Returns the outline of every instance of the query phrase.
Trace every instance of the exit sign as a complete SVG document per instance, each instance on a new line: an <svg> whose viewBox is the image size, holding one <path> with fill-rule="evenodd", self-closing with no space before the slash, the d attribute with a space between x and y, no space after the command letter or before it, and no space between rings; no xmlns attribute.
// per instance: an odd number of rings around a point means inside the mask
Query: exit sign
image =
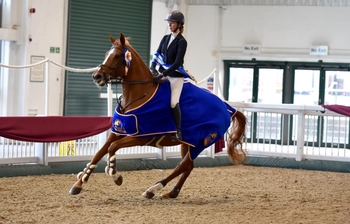
<svg viewBox="0 0 350 224"><path fill-rule="evenodd" d="M50 53L60 53L60 47L52 47L51 45L50 49Z"/></svg>

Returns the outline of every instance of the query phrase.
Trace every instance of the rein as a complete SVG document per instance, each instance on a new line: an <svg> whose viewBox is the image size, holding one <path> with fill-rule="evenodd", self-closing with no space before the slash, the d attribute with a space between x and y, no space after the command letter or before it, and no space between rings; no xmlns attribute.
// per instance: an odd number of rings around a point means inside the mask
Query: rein
<svg viewBox="0 0 350 224"><path fill-rule="evenodd" d="M110 79L110 83L113 84L142 84L153 83L155 82L154 79L144 80L138 80L126 81L122 78L120 79Z"/></svg>
<svg viewBox="0 0 350 224"><path fill-rule="evenodd" d="M138 98L134 100L124 107L123 108L121 104L123 96L122 95L118 98L117 99L117 103L120 109L120 111L123 115L124 114L126 110L130 105L147 96L151 90L152 89L150 89L141 96Z"/></svg>
<svg viewBox="0 0 350 224"><path fill-rule="evenodd" d="M136 84L140 84L157 83L153 78L148 80L125 80L123 79L127 76L124 74L115 78L109 74L116 72L116 71L120 66L124 64L125 68L125 74L129 68L131 62L131 58L129 59L126 58L126 52L128 52L127 48L124 50L121 48L117 46L112 46L111 49L117 49L123 52L124 52L122 57L118 62L116 66L112 66L104 64L101 64L97 67L101 68L102 71L104 75L104 80L107 86L108 86L108 84L112 85L113 84L126 84L131 85ZM132 104L142 99L148 95L151 91L154 88L150 88L147 92L144 93L139 97L132 101L127 105L124 108L121 104L122 100L122 96L121 96L117 99L117 103L119 107L122 114L124 114L127 108ZM104 67L106 67L113 70L109 73L105 72L103 68Z"/></svg>

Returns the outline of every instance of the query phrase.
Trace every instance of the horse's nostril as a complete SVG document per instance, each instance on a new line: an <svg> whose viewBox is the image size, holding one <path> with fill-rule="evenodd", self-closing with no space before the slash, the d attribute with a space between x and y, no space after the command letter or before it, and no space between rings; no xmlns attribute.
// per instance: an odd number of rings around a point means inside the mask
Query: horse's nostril
<svg viewBox="0 0 350 224"><path fill-rule="evenodd" d="M102 80L103 79L102 75L98 74L95 74L93 77L94 80L98 82Z"/></svg>

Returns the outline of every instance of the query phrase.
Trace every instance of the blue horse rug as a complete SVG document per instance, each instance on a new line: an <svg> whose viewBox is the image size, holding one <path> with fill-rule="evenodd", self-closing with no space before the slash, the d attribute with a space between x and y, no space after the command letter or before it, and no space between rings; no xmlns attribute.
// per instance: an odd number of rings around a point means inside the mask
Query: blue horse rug
<svg viewBox="0 0 350 224"><path fill-rule="evenodd" d="M182 115L181 127L182 131L182 142L190 146L190 156L193 161L203 150L211 145L221 138L229 127L231 122L231 117L235 114L236 110L206 89L198 87L190 82L184 82L183 89L180 98L180 107ZM142 105L134 109L126 111L124 114L120 113L119 105L115 110L112 122L111 131L119 135L123 135L139 137L154 137L172 133L176 133L176 128L175 123L170 106L170 83L166 80L158 85L156 90L150 99Z"/></svg>

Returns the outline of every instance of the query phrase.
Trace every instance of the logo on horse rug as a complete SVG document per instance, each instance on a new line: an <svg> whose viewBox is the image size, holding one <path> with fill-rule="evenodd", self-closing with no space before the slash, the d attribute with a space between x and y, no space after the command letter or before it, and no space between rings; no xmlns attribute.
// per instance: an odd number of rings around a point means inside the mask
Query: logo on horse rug
<svg viewBox="0 0 350 224"><path fill-rule="evenodd" d="M210 92L203 88L198 87L190 82L185 81L180 99L180 105L182 116L182 128L183 142L190 145L191 158L194 159L207 147L214 143L223 136L230 125L231 117L235 114L236 110ZM160 136L165 134L176 133L176 129L174 120L170 106L170 83L167 81L160 83L150 99L142 105L134 109L129 110L122 114L119 107L115 108L111 131L117 134L139 137L145 137Z"/></svg>

